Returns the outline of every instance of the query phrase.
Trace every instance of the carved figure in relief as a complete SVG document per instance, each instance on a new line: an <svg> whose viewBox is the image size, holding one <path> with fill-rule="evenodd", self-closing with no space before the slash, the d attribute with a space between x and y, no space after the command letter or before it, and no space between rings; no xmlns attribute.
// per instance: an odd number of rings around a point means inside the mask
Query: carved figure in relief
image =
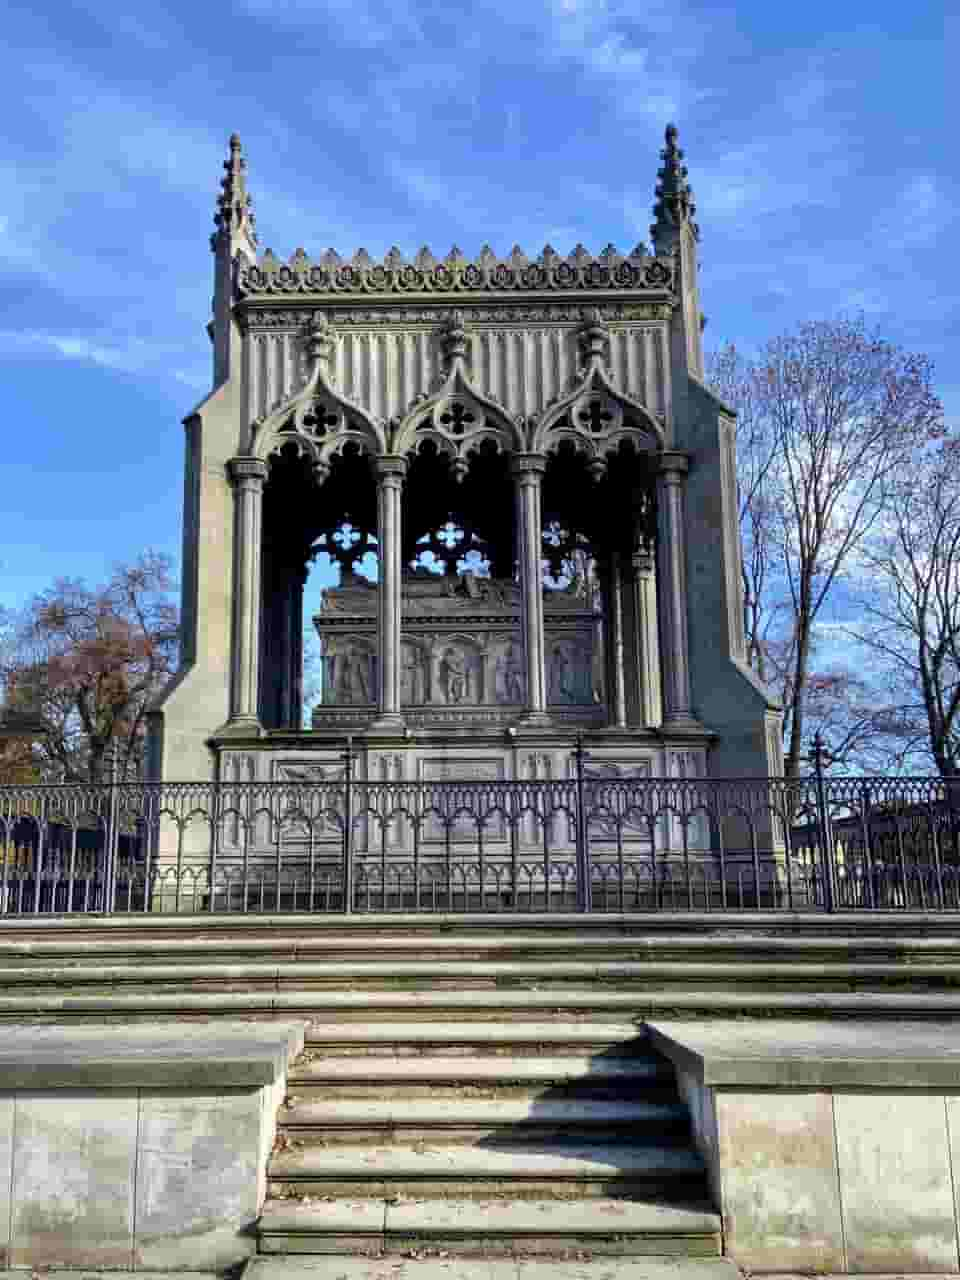
<svg viewBox="0 0 960 1280"><path fill-rule="evenodd" d="M445 650L440 665L441 679L446 701L450 703L458 704L466 700L468 689L468 672L465 655L460 651L451 646Z"/></svg>
<svg viewBox="0 0 960 1280"><path fill-rule="evenodd" d="M426 671L422 650L417 646L405 643L402 647L401 689L401 701L405 704L420 704L427 702Z"/></svg>
<svg viewBox="0 0 960 1280"><path fill-rule="evenodd" d="M370 702L370 666L368 656L353 650L349 650L340 657L340 666L338 692L338 701L349 704Z"/></svg>
<svg viewBox="0 0 960 1280"><path fill-rule="evenodd" d="M497 661L498 686L505 702L522 704L525 700L523 658L517 646L512 640Z"/></svg>
<svg viewBox="0 0 960 1280"><path fill-rule="evenodd" d="M585 688L584 671L582 656L565 644L556 644L551 651L549 662L549 702L570 704L590 701L589 691Z"/></svg>

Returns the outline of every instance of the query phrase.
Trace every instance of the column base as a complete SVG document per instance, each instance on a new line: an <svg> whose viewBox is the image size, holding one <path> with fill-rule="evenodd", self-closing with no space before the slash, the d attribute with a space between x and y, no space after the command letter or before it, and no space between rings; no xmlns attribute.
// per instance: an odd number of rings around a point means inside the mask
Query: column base
<svg viewBox="0 0 960 1280"><path fill-rule="evenodd" d="M218 739L225 738L240 738L263 737L265 732L257 716L238 716L232 718L219 728L213 736Z"/></svg>
<svg viewBox="0 0 960 1280"><path fill-rule="evenodd" d="M402 715L398 714L389 714L383 716L379 716L368 724L362 732L366 735L382 735L405 736L408 732L408 727Z"/></svg>
<svg viewBox="0 0 960 1280"><path fill-rule="evenodd" d="M545 712L527 712L520 716L510 727L517 732L552 730L556 728L554 720Z"/></svg>
<svg viewBox="0 0 960 1280"><path fill-rule="evenodd" d="M682 734L704 734L709 732L703 724L691 713L681 713L667 716L658 727L660 733L665 734L677 733Z"/></svg>

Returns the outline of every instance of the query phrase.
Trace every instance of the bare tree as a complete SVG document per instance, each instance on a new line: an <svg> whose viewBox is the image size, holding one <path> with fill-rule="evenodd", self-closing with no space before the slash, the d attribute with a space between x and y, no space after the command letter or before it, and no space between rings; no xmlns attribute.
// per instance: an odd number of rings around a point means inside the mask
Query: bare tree
<svg viewBox="0 0 960 1280"><path fill-rule="evenodd" d="M960 440L954 435L935 446L919 452L902 471L888 503L883 524L863 554L873 578L870 590L863 592L861 603L868 624L851 632L892 671L901 693L904 753L921 751L931 757L943 778L960 778Z"/></svg>
<svg viewBox="0 0 960 1280"><path fill-rule="evenodd" d="M808 713L815 710L821 719L829 691L851 693L858 684L814 669L816 626L834 589L875 528L908 461L942 434L942 407L932 389L930 363L870 333L861 319L810 322L769 342L756 360L722 366L718 390L730 397L746 418L740 441L741 521L753 662L760 674L779 688L784 706L785 772L797 777ZM858 698L847 726L851 743L881 723L890 729L895 718L889 706Z"/></svg>
<svg viewBox="0 0 960 1280"><path fill-rule="evenodd" d="M741 568L744 628L748 661L763 681L779 685L776 668L772 664L775 627L784 610L775 593L775 579L780 563L778 548L781 496L779 458L771 423L758 399L753 367L732 342L709 355L707 374L710 385L737 414L737 464L738 510L742 549Z"/></svg>
<svg viewBox="0 0 960 1280"><path fill-rule="evenodd" d="M147 552L134 563L117 567L108 583L90 590L79 580L62 579L33 599L24 610L5 645L1 672L7 705L30 709L42 717L45 730L34 746L43 776L68 781L100 781L106 752L113 743L119 748L120 777L136 776L140 764L146 714L151 699L173 670L177 651L177 611L168 594L172 587L168 558Z"/></svg>

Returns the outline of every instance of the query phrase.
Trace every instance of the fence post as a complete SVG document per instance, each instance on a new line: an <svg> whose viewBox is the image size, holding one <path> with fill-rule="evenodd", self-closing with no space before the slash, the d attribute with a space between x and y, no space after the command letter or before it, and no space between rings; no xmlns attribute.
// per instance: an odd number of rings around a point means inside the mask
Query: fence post
<svg viewBox="0 0 960 1280"><path fill-rule="evenodd" d="M119 799L118 776L118 752L116 742L112 740L108 745L105 753L107 765L107 823L104 884L104 910L111 914L115 908L117 865L119 846Z"/></svg>
<svg viewBox="0 0 960 1280"><path fill-rule="evenodd" d="M351 913L353 908L353 754L352 735L347 735L345 752L343 756L344 764L344 817L343 840L343 893L344 897L343 908L345 913Z"/></svg>
<svg viewBox="0 0 960 1280"><path fill-rule="evenodd" d="M585 756L582 735L578 734L574 754L576 771L577 811L577 819L575 824L577 873L577 909L582 912L590 912L592 905L592 889L588 834L588 820L586 810L584 766Z"/></svg>
<svg viewBox="0 0 960 1280"><path fill-rule="evenodd" d="M807 759L813 764L815 780L822 869L824 888L824 907L829 912L835 911L834 850L832 827L827 799L824 775L824 769L834 761L819 730L815 734Z"/></svg>

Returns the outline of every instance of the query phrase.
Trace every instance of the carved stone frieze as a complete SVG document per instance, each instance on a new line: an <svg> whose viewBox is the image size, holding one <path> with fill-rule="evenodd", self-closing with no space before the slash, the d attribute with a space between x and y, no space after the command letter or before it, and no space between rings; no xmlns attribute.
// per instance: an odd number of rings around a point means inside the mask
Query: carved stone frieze
<svg viewBox="0 0 960 1280"><path fill-rule="evenodd" d="M515 581L479 577L473 573L439 574L424 569L409 571L403 580L399 675L403 712L427 716L432 723L499 723L499 713L491 720L491 711L502 707L514 718L527 702L526 671L520 637L520 592ZM372 673L376 670L377 591L373 585L351 575L345 585L325 591L323 607L314 620L321 642L324 675L323 706L313 720L319 726L329 707L369 705ZM590 608L561 592L545 593L548 702L559 710L593 710L599 701L594 681L595 618Z"/></svg>
<svg viewBox="0 0 960 1280"><path fill-rule="evenodd" d="M331 311L330 317L335 326L406 328L412 325L436 326L448 321L452 305L466 306L466 316L472 324L515 323L578 323L582 318L582 304L560 304L481 306L472 305L465 299L445 306L403 307L392 306L359 310L338 308ZM243 322L247 331L286 329L298 331L305 329L314 314L315 304L311 301L298 308L249 307L242 309ZM672 312L672 302L607 302L599 305L600 317L607 322L668 320Z"/></svg>
<svg viewBox="0 0 960 1280"><path fill-rule="evenodd" d="M612 245L594 257L581 244L568 256L559 255L549 246L533 261L516 248L508 258L498 259L490 249L484 249L476 260L468 260L456 249L439 261L425 248L410 263L395 249L379 264L362 250L346 262L330 249L315 262L300 249L285 263L268 249L255 263L242 262L237 270L236 288L239 298L299 295L392 295L432 293L457 294L614 290L669 291L674 285L672 259L651 256L639 245L627 256L620 255Z"/></svg>

